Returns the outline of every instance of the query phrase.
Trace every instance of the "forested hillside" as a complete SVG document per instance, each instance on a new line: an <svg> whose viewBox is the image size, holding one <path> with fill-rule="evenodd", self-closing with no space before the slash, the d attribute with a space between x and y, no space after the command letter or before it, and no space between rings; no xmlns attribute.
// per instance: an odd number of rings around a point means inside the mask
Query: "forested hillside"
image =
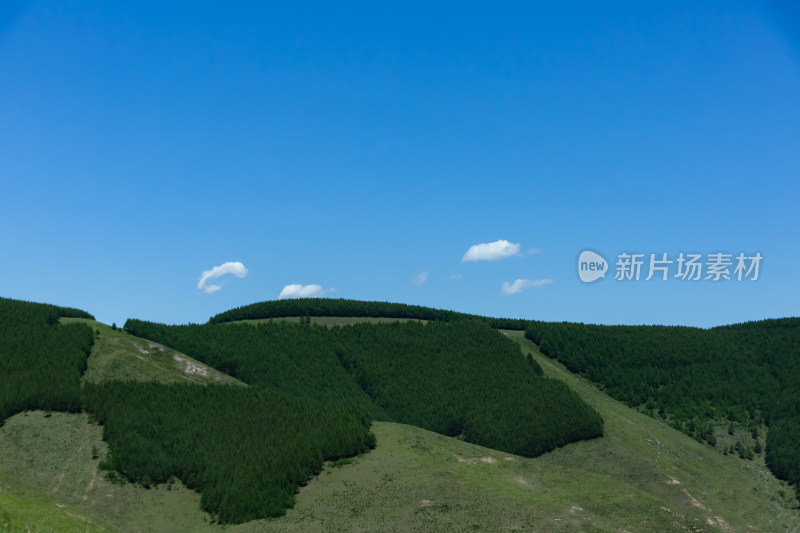
<svg viewBox="0 0 800 533"><path fill-rule="evenodd" d="M488 317L432 308L421 306L386 302L320 298L301 298L259 302L233 309L216 315L209 320L210 324L244 320L263 319L285 317L303 317L307 316L322 317L372 317L414 319L447 322L466 319L483 321L495 328L524 330L528 321L519 319Z"/></svg>
<svg viewBox="0 0 800 533"><path fill-rule="evenodd" d="M211 366L227 370L246 383L325 401L343 401L365 406L378 418L411 424L447 435L462 435L468 441L527 456L537 455L572 441L601 436L602 421L598 414L562 383L545 379L533 359L522 356L517 345L481 321L461 320L452 322L369 324L329 328L318 326L277 323L233 326L207 325L171 326L129 320L124 327L130 332L184 352Z"/></svg>
<svg viewBox="0 0 800 533"><path fill-rule="evenodd" d="M94 338L91 329L84 325L73 325L63 326L58 324L59 317L66 316L84 318L93 318L88 313L75 309L0 298L0 426L9 416L21 411L35 409L62 411L80 411L80 382Z"/></svg>
<svg viewBox="0 0 800 533"><path fill-rule="evenodd" d="M677 428L698 439L715 446L714 425L729 424L731 434L735 425L746 428L754 435L754 448L738 445L740 456L749 457L760 450L759 429L763 424L769 427L766 443L766 463L778 477L796 484L800 479L800 376L800 319L794 318L747 323L705 330L683 327L643 326L602 326L567 323L531 322L525 335L539 345L542 353L562 361L570 371L581 374L603 386L610 395L634 407L640 407L667 420Z"/></svg>
<svg viewBox="0 0 800 533"><path fill-rule="evenodd" d="M202 506L223 523L239 523L256 518L281 515L292 503L296 489L321 469L323 461L356 455L375 445L374 436L368 431L372 419L364 405L372 405L368 400L359 402L350 397L321 396L325 403L279 393L266 387L247 388L217 385L166 385L154 383L109 381L101 384L80 384L96 334L87 324L59 324L59 317L94 319L90 314L76 309L4 299L0 299L0 426L10 415L27 410L79 412L83 408L102 424L111 452L104 466L132 481L148 486L176 477L202 494ZM293 367L283 378L304 380L303 372ZM334 363L346 380L350 379L338 362ZM354 384L352 389L363 396Z"/></svg>
<svg viewBox="0 0 800 533"><path fill-rule="evenodd" d="M370 418L364 410L350 405L317 402L274 392L264 388L248 388L220 385L171 384L132 382L109 382L100 385L86 384L84 391L84 406L103 425L104 437L113 452L104 466L148 487L178 477L188 487L202 493L201 506L223 523L240 523L259 518L282 515L293 504L295 491L321 470L323 461L353 456L375 445L374 436L369 432Z"/></svg>
<svg viewBox="0 0 800 533"><path fill-rule="evenodd" d="M482 323L462 320L449 324L432 322L426 325L414 322L382 325L360 324L335 330L337 352L343 364L375 402L396 421L408 423L449 436L463 435L466 441L529 457L538 455L570 442L602 436L602 421L599 415L562 382L544 378L540 367L530 356L522 357L516 344Z"/></svg>
<svg viewBox="0 0 800 533"><path fill-rule="evenodd" d="M125 330L133 334L170 347L191 356L208 365L251 385L326 402L339 402L362 406L376 419L387 420L387 415L375 405L341 365L332 342L332 335L326 328L274 323L256 325L232 325L217 327L206 325L170 326L136 320L127 320Z"/></svg>
<svg viewBox="0 0 800 533"><path fill-rule="evenodd" d="M88 313L70 308L0 299L0 423L16 412L33 409L76 412L82 408L101 423L110 452L104 463L110 476L150 486L177 478L201 494L201 506L221 523L236 523L282 514L292 505L298 488L321 470L324 461L354 456L376 445L370 427L372 420L402 422L498 450L533 457L568 443L603 435L603 419L563 381L545 378L533 358L520 352L519 345L494 328L522 329L546 356L558 359L571 371L598 383L608 394L712 446L729 451L748 459L763 453L766 463L778 477L797 484L800 474L800 319L772 320L714 328L602 326L496 319L402 304L317 299L264 302L222 313L203 325L171 326L129 319L124 331L176 349L245 382L250 386L139 383L105 380L80 386L89 353L100 332L81 324L60 324L60 317L92 318ZM287 317L374 317L418 320L330 327L276 321L239 324L237 320ZM716 443L721 431L727 444Z"/></svg>

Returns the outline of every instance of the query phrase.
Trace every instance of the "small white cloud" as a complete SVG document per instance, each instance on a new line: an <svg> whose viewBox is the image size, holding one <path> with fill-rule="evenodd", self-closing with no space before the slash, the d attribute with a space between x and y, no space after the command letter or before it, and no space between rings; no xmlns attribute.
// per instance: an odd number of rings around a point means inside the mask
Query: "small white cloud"
<svg viewBox="0 0 800 533"><path fill-rule="evenodd" d="M411 280L411 285L418 287L424 284L427 280L429 275L429 271L422 271L416 276Z"/></svg>
<svg viewBox="0 0 800 533"><path fill-rule="evenodd" d="M531 248L527 250L526 249L525 255L529 256L532 255L538 254L542 252L542 250L538 248Z"/></svg>
<svg viewBox="0 0 800 533"><path fill-rule="evenodd" d="M471 246L462 258L462 262L477 261L492 261L502 259L520 254L520 243L512 243L506 240L499 240L491 243L483 243Z"/></svg>
<svg viewBox="0 0 800 533"><path fill-rule="evenodd" d="M244 278L248 273L248 269L240 262L226 262L221 265L214 267L210 270L203 271L198 283L198 289L208 294L220 290L223 286L214 284L206 284L211 280L227 274L231 274L239 278Z"/></svg>
<svg viewBox="0 0 800 533"><path fill-rule="evenodd" d="M463 275L459 273L455 274L450 275L450 279L453 280L462 279L463 277Z"/></svg>
<svg viewBox="0 0 800 533"><path fill-rule="evenodd" d="M515 280L513 283L505 282L502 284L501 293L505 295L509 295L518 293L528 288L541 287L552 283L554 281L548 277L544 279L537 280L519 279Z"/></svg>
<svg viewBox="0 0 800 533"><path fill-rule="evenodd" d="M306 298L315 298L323 296L326 292L321 285L315 284L306 285L298 284L290 284L285 286L279 295L277 299Z"/></svg>

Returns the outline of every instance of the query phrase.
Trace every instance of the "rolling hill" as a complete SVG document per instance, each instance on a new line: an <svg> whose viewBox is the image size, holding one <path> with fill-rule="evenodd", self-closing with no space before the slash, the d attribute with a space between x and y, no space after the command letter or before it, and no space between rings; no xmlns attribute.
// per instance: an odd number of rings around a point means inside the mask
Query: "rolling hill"
<svg viewBox="0 0 800 533"><path fill-rule="evenodd" d="M603 419L603 437L570 443L532 458L464 442L464 433L449 436L393 421L385 407L405 404L395 399L382 406L385 421L372 422L375 449L357 456L335 458L301 484L292 508L283 516L226 526L227 531L418 531L422 530L629 531L794 531L800 518L789 486L768 473L761 455L750 461L726 454L677 430L664 421L609 397L598 385L569 371L563 364L540 353L537 346L518 328L494 333L503 353L512 344L520 360L536 364L533 374L562 384ZM92 414L26 410L10 417L0 429L0 531L19 531L30 525L33 531L216 531L218 515L202 512L201 496L173 476L164 483L133 484L99 467L113 456ZM146 391L169 391L173 382L193 398L192 388L204 383L216 388L223 381L240 390L264 387L260 384L245 385L215 371L202 354L117 331L85 318L61 318L61 324L82 320L96 334L83 378L84 389L132 379L155 388ZM315 323L329 325L331 334L342 334L334 323L362 323L358 317L298 314L312 324L286 324L299 345ZM398 326L360 324L362 344L370 347L381 327L390 331ZM394 397L384 378L372 381L373 394ZM367 356L352 350L347 352L356 365L369 366ZM427 326L416 325L405 331L413 338L426 335ZM257 324L214 326L258 330ZM458 335L438 341L456 344ZM239 367L240 378L253 376ZM394 375L409 371L399 366ZM486 362L475 371L486 370Z"/></svg>

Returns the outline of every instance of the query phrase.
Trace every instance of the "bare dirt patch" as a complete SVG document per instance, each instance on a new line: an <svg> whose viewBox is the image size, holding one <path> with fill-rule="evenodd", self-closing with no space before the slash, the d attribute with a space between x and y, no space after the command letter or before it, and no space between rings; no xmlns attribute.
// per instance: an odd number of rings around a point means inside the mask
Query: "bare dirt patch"
<svg viewBox="0 0 800 533"><path fill-rule="evenodd" d="M483 455L479 457L472 457L466 458L460 455L455 454L456 459L457 458L458 462L462 462L470 464L474 464L479 461L484 463L491 464L496 463L497 459L489 455Z"/></svg>
<svg viewBox="0 0 800 533"><path fill-rule="evenodd" d="M660 509L661 510L673 516L683 519L685 519L685 516L672 510L662 506Z"/></svg>
<svg viewBox="0 0 800 533"><path fill-rule="evenodd" d="M179 365L183 365L185 362L185 366L183 369L184 373L191 375L198 375L206 377L208 376L208 367L205 366L186 359L177 355L174 355L173 358Z"/></svg>
<svg viewBox="0 0 800 533"><path fill-rule="evenodd" d="M98 468L96 467L93 472L93 474L89 484L86 490L86 491L82 497L82 500L86 501L88 499L90 491L93 489L95 484L98 472Z"/></svg>
<svg viewBox="0 0 800 533"><path fill-rule="evenodd" d="M684 493L689 497L691 502L693 506L703 510L705 511L709 511L709 509L698 500L691 495L686 489L684 489Z"/></svg>

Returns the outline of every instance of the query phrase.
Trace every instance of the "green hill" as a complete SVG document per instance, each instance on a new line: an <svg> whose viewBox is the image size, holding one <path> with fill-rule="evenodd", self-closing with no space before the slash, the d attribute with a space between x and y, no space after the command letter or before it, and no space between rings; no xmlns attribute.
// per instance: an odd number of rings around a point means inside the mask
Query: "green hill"
<svg viewBox="0 0 800 533"><path fill-rule="evenodd" d="M609 394L630 406L645 410L699 441L707 443L725 453L734 453L751 461L766 445L765 462L777 476L796 485L800 479L800 364L800 318L791 318L747 323L704 330L695 328L652 326L599 326L578 324L533 322L527 327L526 336L538 344L543 353L564 363L570 371L583 375L602 386Z"/></svg>
<svg viewBox="0 0 800 533"><path fill-rule="evenodd" d="M520 357L518 346L481 321L461 320L450 322L366 324L332 328L282 323L264 323L257 325L209 325L169 326L128 319L124 328L131 333L181 350L210 365L227 370L249 384L320 401L346 402L365 407L376 419L406 423L512 453L534 456L578 440L602 435L602 419L562 383L544 378L539 367L530 357Z"/></svg>
<svg viewBox="0 0 800 533"><path fill-rule="evenodd" d="M722 455L658 421L612 400L584 379L573 376L564 367L538 354L528 340L513 335L508 336L533 353L547 375L568 384L601 414L605 422L604 438L573 444L532 460L501 453L409 426L383 422L373 424L377 448L350 463L328 467L298 493L295 506L283 517L226 527L226 531L482 530L601 531L795 531L800 524L785 487L757 463ZM47 419L42 412L16 415L0 431L0 449L10 451L0 458L0 477L4 495L13 489L28 495L27 501L49 500L44 506L58 510L54 502L92 518L92 524L103 522L120 531L221 531L199 509L199 497L177 482L146 489L136 485L110 483L96 467L106 454L101 428L87 423L85 415L55 414ZM99 448L99 459L91 459L94 445Z"/></svg>
<svg viewBox="0 0 800 533"><path fill-rule="evenodd" d="M87 323L91 316L84 313L42 304L6 300L0 301L3 334L0 353L2 367L0 405L1 422L16 412L37 408L73 412L83 410L103 425L103 438L110 444L110 452L100 465L112 480L136 482L146 487L180 477L189 487L201 493L201 507L223 523L241 523L255 518L280 515L293 504L295 490L321 469L325 460L351 457L374 446L374 437L369 431L370 418L362 407L346 403L324 403L259 388L243 387L200 364L150 343L134 342L95 323ZM81 382L93 341L98 340L85 381ZM82 323L59 323L59 316L77 317Z"/></svg>
<svg viewBox="0 0 800 533"><path fill-rule="evenodd" d="M571 443L532 459L479 446L454 438L386 420L371 424L376 448L359 456L334 459L301 483L285 516L225 526L225 531L468 531L796 531L800 518L790 486L770 475L760 454L751 461L727 454L678 430L642 405L637 410L607 396L597 385L568 371L559 361L541 355L536 345L518 330L492 334L499 344L486 353L514 353L538 378L562 384L603 418L603 437ZM91 423L89 414L27 411L11 416L0 429L0 531L221 531L219 512L203 504L207 497L183 486L195 483L186 471L179 478L143 479L123 467L122 478L100 468L101 463L111 466L125 447L106 431L138 434L143 463L154 457L188 457L195 466L203 463L198 456L223 457L224 475L244 480L256 458L237 464L233 456L244 455L234 446L215 448L192 440L200 436L210 442L217 431L233 436L224 419L236 420L243 410L257 421L260 408L233 406L233 402L254 400L246 390L269 392L269 385L219 386L220 381L236 382L217 373L206 360L192 360L174 346L128 335L81 317L95 337L84 378L83 406L107 425ZM418 339L430 327L421 324L315 328L307 322L357 324L357 316L312 318L303 313L290 321L304 323L276 329L299 345L314 346L309 336L336 340L334 356L345 369L345 377L356 377L360 368L371 379L367 399L387 398L381 408L388 419L396 416L394 409L407 403L392 387L393 377L415 372L411 356L385 376L371 367L380 353L372 347L385 335L399 342L395 354L429 351L436 345L461 346L450 336L428 346ZM455 320L424 319L441 325L429 331L470 339L467 324L458 327ZM98 402L97 390L108 390L104 403L120 412L138 412L138 417L122 416L109 428L108 412L90 404ZM248 340L260 327L228 325L208 326L239 331ZM258 375L258 367L236 366L239 377L247 381ZM189 365L176 364L175 355L207 369L205 375L186 371ZM57 317L47 327L63 328L76 320ZM485 354L482 364L465 364L476 373L488 369ZM240 400L218 398L238 389ZM310 414L323 400L305 402ZM735 438L747 429L737 422ZM288 385L282 398L293 402ZM180 431L172 418L184 417ZM232 407L217 414L215 405ZM157 429L165 424L172 429L166 433Z"/></svg>
<svg viewBox="0 0 800 533"><path fill-rule="evenodd" d="M528 321L517 319L488 317L420 306L388 302L322 298L299 298L259 302L226 311L210 318L209 323L215 324L234 321L292 317L349 317L411 319L448 322L467 319L482 321L495 328L524 330Z"/></svg>

